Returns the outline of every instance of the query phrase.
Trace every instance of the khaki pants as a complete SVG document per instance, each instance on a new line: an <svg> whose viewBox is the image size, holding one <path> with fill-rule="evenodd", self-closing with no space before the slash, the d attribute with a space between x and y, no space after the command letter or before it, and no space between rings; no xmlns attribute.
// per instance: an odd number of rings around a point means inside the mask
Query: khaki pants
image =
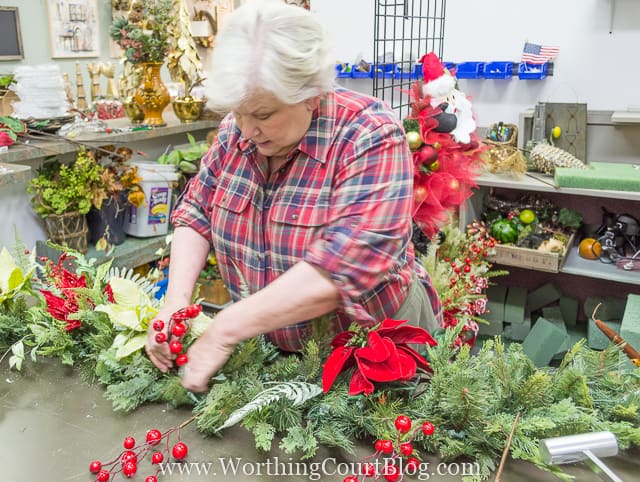
<svg viewBox="0 0 640 482"><path fill-rule="evenodd" d="M421 281L415 275L413 281L405 300L392 318L396 320L408 320L410 324L424 328L431 333L439 327L429 299L426 291Z"/></svg>

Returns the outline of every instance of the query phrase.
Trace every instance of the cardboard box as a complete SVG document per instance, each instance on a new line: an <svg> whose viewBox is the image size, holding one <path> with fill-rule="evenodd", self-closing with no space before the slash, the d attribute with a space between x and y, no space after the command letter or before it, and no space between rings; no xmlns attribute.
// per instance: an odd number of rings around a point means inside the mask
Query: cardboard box
<svg viewBox="0 0 640 482"><path fill-rule="evenodd" d="M556 273L559 272L566 258L566 254L573 244L575 233L571 235L563 253L548 253L530 249L518 247L514 245L495 245L495 256L491 256L487 258L491 262L504 265Z"/></svg>

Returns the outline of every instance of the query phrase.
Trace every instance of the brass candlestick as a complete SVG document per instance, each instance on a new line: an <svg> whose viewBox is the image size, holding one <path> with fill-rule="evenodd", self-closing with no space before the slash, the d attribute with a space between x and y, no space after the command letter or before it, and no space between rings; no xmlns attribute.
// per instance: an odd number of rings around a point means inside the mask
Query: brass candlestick
<svg viewBox="0 0 640 482"><path fill-rule="evenodd" d="M77 98L76 107L81 110L86 109L88 106L86 99L86 95L85 90L83 83L83 79L81 71L79 61L76 64L76 80Z"/></svg>
<svg viewBox="0 0 640 482"><path fill-rule="evenodd" d="M115 74L115 65L111 62L106 63L100 63L100 70L101 74L107 78L106 97L108 99L114 99L119 97L117 87L114 80Z"/></svg>
<svg viewBox="0 0 640 482"><path fill-rule="evenodd" d="M87 69L90 75L91 81L91 100L94 101L101 96L100 87L100 80L101 64L97 63L87 63Z"/></svg>

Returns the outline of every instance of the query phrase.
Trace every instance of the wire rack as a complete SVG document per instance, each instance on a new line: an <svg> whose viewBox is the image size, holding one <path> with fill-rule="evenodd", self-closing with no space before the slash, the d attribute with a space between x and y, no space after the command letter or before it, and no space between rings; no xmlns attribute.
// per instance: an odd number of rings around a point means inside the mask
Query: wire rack
<svg viewBox="0 0 640 482"><path fill-rule="evenodd" d="M412 75L417 60L427 53L433 51L442 59L445 21L446 0L376 0L374 18L374 60L376 64L373 76L373 95L387 102L402 119L410 112L410 99L407 92L416 77Z"/></svg>

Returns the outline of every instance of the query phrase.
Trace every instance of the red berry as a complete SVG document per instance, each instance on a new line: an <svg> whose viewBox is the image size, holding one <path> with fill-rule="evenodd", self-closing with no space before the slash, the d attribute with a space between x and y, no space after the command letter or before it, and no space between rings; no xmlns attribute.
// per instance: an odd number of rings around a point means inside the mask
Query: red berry
<svg viewBox="0 0 640 482"><path fill-rule="evenodd" d="M177 337L181 337L185 334L186 330L186 328L184 324L180 323L176 323L173 327L172 330L172 334Z"/></svg>
<svg viewBox="0 0 640 482"><path fill-rule="evenodd" d="M172 453L173 457L177 460L181 460L185 458L186 457L188 453L188 449L187 445L182 442L179 442L174 445L172 449Z"/></svg>
<svg viewBox="0 0 640 482"><path fill-rule="evenodd" d="M124 464L122 470L124 475L130 478L134 476L137 471L137 465L135 462L129 461Z"/></svg>
<svg viewBox="0 0 640 482"><path fill-rule="evenodd" d="M122 454L121 459L121 464L123 465L127 463L128 462L132 462L137 463L137 455L135 452L131 451L127 451Z"/></svg>
<svg viewBox="0 0 640 482"><path fill-rule="evenodd" d="M155 335L155 341L160 344L166 342L166 336L164 333L160 332Z"/></svg>
<svg viewBox="0 0 640 482"><path fill-rule="evenodd" d="M24 252L25 255L29 255L30 253L31 252L27 249L25 249Z"/></svg>
<svg viewBox="0 0 640 482"><path fill-rule="evenodd" d="M128 449L132 449L135 445L135 440L133 437L129 436L125 438L123 444L124 448Z"/></svg>
<svg viewBox="0 0 640 482"><path fill-rule="evenodd" d="M465 259L465 263L468 264L472 263L471 262L471 258L467 257Z"/></svg>
<svg viewBox="0 0 640 482"><path fill-rule="evenodd" d="M469 273L471 271L471 267L469 265L465 265L463 269L465 273Z"/></svg>
<svg viewBox="0 0 640 482"><path fill-rule="evenodd" d="M395 422L395 426L397 430L401 433L405 433L409 431L411 428L412 422L410 418L404 415L401 415L396 418Z"/></svg>
<svg viewBox="0 0 640 482"><path fill-rule="evenodd" d="M382 440L381 449L383 453L389 454L393 452L393 444L391 440Z"/></svg>
<svg viewBox="0 0 640 482"><path fill-rule="evenodd" d="M402 443L400 446L400 451L403 455L408 456L412 454L413 452L413 447L411 443L407 442L406 443Z"/></svg>
<svg viewBox="0 0 640 482"><path fill-rule="evenodd" d="M376 474L376 467L375 465L371 463L366 463L362 468L362 474L368 477L374 477Z"/></svg>
<svg viewBox="0 0 640 482"><path fill-rule="evenodd" d="M182 352L183 346L181 342L177 341L173 341L169 344L169 348L171 352L172 353L177 354Z"/></svg>
<svg viewBox="0 0 640 482"><path fill-rule="evenodd" d="M145 478L145 482L157 482L157 478L153 475L152 475Z"/></svg>
<svg viewBox="0 0 640 482"><path fill-rule="evenodd" d="M353 476L348 476L343 479L343 482L358 482L357 477Z"/></svg>
<svg viewBox="0 0 640 482"><path fill-rule="evenodd" d="M395 482L399 479L400 475L400 471L396 465L385 465L383 472L385 479L390 482Z"/></svg>
<svg viewBox="0 0 640 482"><path fill-rule="evenodd" d="M155 320L152 325L154 330L158 332L161 332L164 328L164 322L161 320Z"/></svg>
<svg viewBox="0 0 640 482"><path fill-rule="evenodd" d="M459 267L456 267L454 270L455 273L458 274L462 271L461 270Z"/></svg>
<svg viewBox="0 0 640 482"><path fill-rule="evenodd" d="M384 441L379 439L379 440L376 441L374 445L376 452L381 452L382 450L383 443Z"/></svg>
<svg viewBox="0 0 640 482"><path fill-rule="evenodd" d="M89 469L91 473L99 473L102 467L102 466L101 462L96 460L91 462L90 465Z"/></svg>
<svg viewBox="0 0 640 482"><path fill-rule="evenodd" d="M157 464L161 463L164 459L164 456L162 452L157 451L152 454L152 459L151 457L152 463L153 464Z"/></svg>
<svg viewBox="0 0 640 482"><path fill-rule="evenodd" d="M423 434L429 436L433 434L435 429L435 427L432 423L427 421L422 424L422 430Z"/></svg>
<svg viewBox="0 0 640 482"><path fill-rule="evenodd" d="M99 482L106 482L108 481L110 477L110 473L109 472L105 470L101 470L97 475L96 480Z"/></svg>
<svg viewBox="0 0 640 482"><path fill-rule="evenodd" d="M455 268L457 266L455 262L452 262L451 265L452 268Z"/></svg>
<svg viewBox="0 0 640 482"><path fill-rule="evenodd" d="M150 445L154 446L161 442L162 434L159 430L155 429L152 429L147 432L146 437L146 442Z"/></svg>
<svg viewBox="0 0 640 482"><path fill-rule="evenodd" d="M193 318L197 317L200 313L202 309L203 308L199 305L197 304L193 304L188 306L185 308L185 313L188 318Z"/></svg>
<svg viewBox="0 0 640 482"><path fill-rule="evenodd" d="M182 309L172 315L172 320L176 322L181 322L185 321L189 319L186 315L184 311L184 309Z"/></svg>
<svg viewBox="0 0 640 482"><path fill-rule="evenodd" d="M189 360L187 354L183 354L185 353L178 355L175 361L177 366L182 366L186 364Z"/></svg>
<svg viewBox="0 0 640 482"><path fill-rule="evenodd" d="M416 457L412 457L407 460L405 467L408 470L412 472L416 472L420 464L420 462Z"/></svg>

